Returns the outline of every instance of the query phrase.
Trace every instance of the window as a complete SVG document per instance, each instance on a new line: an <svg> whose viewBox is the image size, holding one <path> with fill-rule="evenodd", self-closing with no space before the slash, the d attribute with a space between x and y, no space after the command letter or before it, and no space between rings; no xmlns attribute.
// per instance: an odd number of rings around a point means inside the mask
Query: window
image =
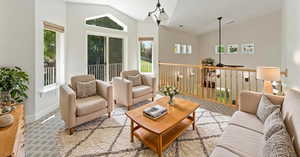
<svg viewBox="0 0 300 157"><path fill-rule="evenodd" d="M192 54L192 47L193 46L189 45L187 47L187 54Z"/></svg>
<svg viewBox="0 0 300 157"><path fill-rule="evenodd" d="M152 56L153 54L153 40L140 40L140 71L143 72L153 72Z"/></svg>
<svg viewBox="0 0 300 157"><path fill-rule="evenodd" d="M49 30L44 30L44 86L46 86L57 83L56 82L56 53L57 47L56 36L56 32Z"/></svg>
<svg viewBox="0 0 300 157"><path fill-rule="evenodd" d="M113 19L107 16L105 16L103 17L91 19L86 20L86 24L89 25L97 26L102 27L108 28L112 29L125 31L124 25L123 27L121 23L120 25L115 18L115 20L111 20Z"/></svg>
<svg viewBox="0 0 300 157"><path fill-rule="evenodd" d="M174 53L177 54L192 54L192 45L182 44L174 44Z"/></svg>

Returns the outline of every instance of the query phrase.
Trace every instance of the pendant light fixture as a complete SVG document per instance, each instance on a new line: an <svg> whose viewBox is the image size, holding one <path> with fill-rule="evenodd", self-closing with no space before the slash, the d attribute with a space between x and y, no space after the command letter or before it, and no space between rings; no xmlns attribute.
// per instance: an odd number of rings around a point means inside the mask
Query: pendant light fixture
<svg viewBox="0 0 300 157"><path fill-rule="evenodd" d="M152 11L148 13L148 17L147 17L148 19L152 17L153 17L157 24L158 25L160 25L161 22L164 21L168 20L169 18L164 8L162 8L160 1L161 0L158 0L158 3L156 4L156 8Z"/></svg>
<svg viewBox="0 0 300 157"><path fill-rule="evenodd" d="M219 17L217 18L219 22L219 43L218 47L219 59L219 63L215 66L220 67L224 67L224 63L223 65L221 61L222 53L221 55L222 43L222 33L221 35L222 31L221 33L222 19L224 17Z"/></svg>

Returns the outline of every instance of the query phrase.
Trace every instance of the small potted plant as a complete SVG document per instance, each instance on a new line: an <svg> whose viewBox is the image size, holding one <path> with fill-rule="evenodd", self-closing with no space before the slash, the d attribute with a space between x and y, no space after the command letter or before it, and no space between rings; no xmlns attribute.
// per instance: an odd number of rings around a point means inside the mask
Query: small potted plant
<svg viewBox="0 0 300 157"><path fill-rule="evenodd" d="M169 104L174 105L174 104L173 100L175 96L179 94L179 91L176 87L172 86L165 86L161 88L160 91L160 92L164 94L164 95L169 97L169 102L168 102Z"/></svg>
<svg viewBox="0 0 300 157"><path fill-rule="evenodd" d="M13 117L9 114L14 108L12 104L16 104L24 102L27 97L26 91L28 90L29 77L28 74L18 67L0 67L0 121L4 119L7 121L8 117L10 117L11 122L13 121ZM5 127L5 125L0 125L0 127L3 126Z"/></svg>
<svg viewBox="0 0 300 157"><path fill-rule="evenodd" d="M203 59L201 63L203 64L201 65L209 66L213 66L215 61L214 59L210 58L207 58Z"/></svg>

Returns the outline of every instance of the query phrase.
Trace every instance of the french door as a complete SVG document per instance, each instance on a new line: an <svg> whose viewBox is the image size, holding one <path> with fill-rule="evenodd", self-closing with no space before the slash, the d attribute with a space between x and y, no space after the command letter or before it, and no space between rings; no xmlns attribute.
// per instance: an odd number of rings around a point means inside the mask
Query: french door
<svg viewBox="0 0 300 157"><path fill-rule="evenodd" d="M111 81L113 77L119 76L123 68L123 59L124 43L124 39L122 38L112 37L108 36L90 35L90 33L87 37L87 47L88 65L87 70L88 68L88 74L92 74L95 75L96 79L97 79L105 81Z"/></svg>

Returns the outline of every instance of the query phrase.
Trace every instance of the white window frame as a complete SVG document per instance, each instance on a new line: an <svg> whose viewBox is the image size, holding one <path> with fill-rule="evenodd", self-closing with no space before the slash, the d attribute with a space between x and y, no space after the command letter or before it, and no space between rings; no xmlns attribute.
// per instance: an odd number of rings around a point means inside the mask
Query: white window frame
<svg viewBox="0 0 300 157"><path fill-rule="evenodd" d="M105 29L109 31L122 32L128 32L128 28L126 24L125 24L120 20L114 16L110 14L103 14L103 15L91 17L85 19L84 21L84 25L87 27L96 28L100 28ZM85 24L87 23L85 22L89 20L99 19L97 18L101 18L103 17L107 17L114 21L115 22L119 25L123 27L123 30L119 30L105 27L98 26Z"/></svg>
<svg viewBox="0 0 300 157"><path fill-rule="evenodd" d="M65 51L64 47L65 43L64 37L64 33L62 33L52 30L44 28L43 31L46 30L48 30L56 33L56 66L55 64L56 70L56 79L55 83L47 85L44 85L44 65L43 68L43 88L40 93L44 93L57 89L59 84L64 84L65 80L65 74L64 76L65 70ZM43 52L43 57L44 55L44 51ZM44 50L44 46L43 49ZM44 57L42 58L44 59ZM44 60L43 61L44 64ZM43 39L44 41L44 38Z"/></svg>

